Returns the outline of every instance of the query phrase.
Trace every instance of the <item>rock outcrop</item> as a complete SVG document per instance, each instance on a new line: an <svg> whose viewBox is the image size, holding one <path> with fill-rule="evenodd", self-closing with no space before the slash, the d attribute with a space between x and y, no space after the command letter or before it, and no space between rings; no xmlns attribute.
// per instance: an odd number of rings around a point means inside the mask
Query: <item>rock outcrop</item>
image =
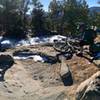
<svg viewBox="0 0 100 100"><path fill-rule="evenodd" d="M2 99L3 100L69 100L65 92L66 90L67 89L63 86L47 87L42 86L42 83L38 80L33 80L29 73L28 71L27 73L27 69L26 71L22 63L18 61L17 60L16 64L15 64L11 67L12 68L8 70L5 75L5 80L6 80L1 87L3 87L3 89L1 88L2 91L0 91L0 94L6 93L4 94L6 95L4 99ZM2 98L2 95L1 94L0 99ZM8 99L5 99L6 98Z"/></svg>

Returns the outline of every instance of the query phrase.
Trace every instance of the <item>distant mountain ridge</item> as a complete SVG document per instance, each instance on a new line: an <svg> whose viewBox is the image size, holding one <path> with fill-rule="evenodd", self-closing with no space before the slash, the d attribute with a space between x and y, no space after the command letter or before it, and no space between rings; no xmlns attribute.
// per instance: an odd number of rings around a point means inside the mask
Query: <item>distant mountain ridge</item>
<svg viewBox="0 0 100 100"><path fill-rule="evenodd" d="M100 7L91 7L89 8L90 12L95 12L100 13Z"/></svg>

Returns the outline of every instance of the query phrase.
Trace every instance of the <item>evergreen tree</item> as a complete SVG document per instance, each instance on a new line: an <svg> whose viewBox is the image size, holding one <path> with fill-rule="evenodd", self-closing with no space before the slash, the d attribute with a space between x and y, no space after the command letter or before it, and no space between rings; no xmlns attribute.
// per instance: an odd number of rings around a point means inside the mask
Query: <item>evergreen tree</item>
<svg viewBox="0 0 100 100"><path fill-rule="evenodd" d="M3 6L2 11L0 11L1 18L0 23L2 27L2 31L6 33L5 34L4 36L13 37L17 38L18 37L22 37L26 35L25 32L25 21L24 23L25 19L25 15L27 11L25 10L29 7L24 5L29 5L24 2L28 2L30 0L0 0L0 5L1 5ZM23 7L22 8L23 1L24 3ZM24 19L23 17L24 15Z"/></svg>
<svg viewBox="0 0 100 100"><path fill-rule="evenodd" d="M44 25L45 23L45 13L43 9L43 5L37 0L32 0L33 7L32 14L32 23L31 21L32 29L33 33L38 34L36 33L42 33L45 29ZM43 34L39 34L41 35Z"/></svg>
<svg viewBox="0 0 100 100"><path fill-rule="evenodd" d="M76 32L77 23L80 22L82 22L87 23L89 18L88 17L88 6L85 0L59 0L61 1L52 0L50 3L49 8L50 20L51 30L56 31L60 34L75 34Z"/></svg>
<svg viewBox="0 0 100 100"><path fill-rule="evenodd" d="M51 23L50 22L51 28L52 29L50 30L55 31L59 33L62 34L62 30L63 16L64 13L63 8L63 1L59 1L53 0L50 2L49 8L49 12Z"/></svg>
<svg viewBox="0 0 100 100"><path fill-rule="evenodd" d="M66 27L67 33L74 34L76 33L76 29L77 25L78 22L82 22L87 23L88 21L87 22L88 18L88 6L85 0L79 0L81 1L73 0L67 0L64 5L64 9L65 13L64 16L64 20Z"/></svg>
<svg viewBox="0 0 100 100"><path fill-rule="evenodd" d="M96 26L96 27L100 28L100 12L96 12L94 9L89 15L89 21L91 26ZM99 2L98 3L99 5Z"/></svg>

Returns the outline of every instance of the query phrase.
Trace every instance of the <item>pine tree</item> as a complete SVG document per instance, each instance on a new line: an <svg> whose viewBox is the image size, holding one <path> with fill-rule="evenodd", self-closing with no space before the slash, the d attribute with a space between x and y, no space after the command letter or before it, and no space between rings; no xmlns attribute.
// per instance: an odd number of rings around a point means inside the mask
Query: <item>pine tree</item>
<svg viewBox="0 0 100 100"><path fill-rule="evenodd" d="M64 13L63 8L63 2L61 1L52 0L50 3L49 8L49 12L51 23L51 30L54 31L58 32L58 33L62 34L62 30L63 16Z"/></svg>
<svg viewBox="0 0 100 100"><path fill-rule="evenodd" d="M64 7L64 24L66 25L65 28L65 32L71 34L75 34L76 32L77 23L80 22L82 22L87 23L88 21L87 22L88 18L88 6L85 0L79 0L81 1L77 0L67 0L66 2L65 0Z"/></svg>
<svg viewBox="0 0 100 100"><path fill-rule="evenodd" d="M89 15L89 21L91 26L96 26L96 27L100 28L100 12L96 12L94 9ZM98 3L99 5L99 2Z"/></svg>
<svg viewBox="0 0 100 100"><path fill-rule="evenodd" d="M25 18L26 10L24 10L29 6L28 5L27 3L27 6L27 7L26 7L25 4L23 6L23 9L21 5L22 5L24 1L24 4L26 1L26 0L0 0L0 5L1 5L3 6L1 14L1 18L0 22L2 27L2 31L6 33L5 34L4 36L11 37L16 37L14 38L21 37L22 37L26 35L25 32L25 22L24 24ZM26 8L25 9L24 8L25 5ZM27 1L28 2L30 0L27 0ZM23 17L24 15L24 19Z"/></svg>
<svg viewBox="0 0 100 100"><path fill-rule="evenodd" d="M35 33L35 34L39 33L38 34L40 33L44 33L43 32L45 29L44 25L45 21L45 14L43 9L43 5L37 0L32 0L33 7L32 14L32 22L31 22L33 34ZM43 34L39 34L41 35Z"/></svg>
<svg viewBox="0 0 100 100"><path fill-rule="evenodd" d="M60 34L75 34L76 32L77 23L80 22L82 22L87 23L88 21L88 6L85 0L59 0L61 1L52 0L49 6L49 10L51 26L51 30L56 31Z"/></svg>

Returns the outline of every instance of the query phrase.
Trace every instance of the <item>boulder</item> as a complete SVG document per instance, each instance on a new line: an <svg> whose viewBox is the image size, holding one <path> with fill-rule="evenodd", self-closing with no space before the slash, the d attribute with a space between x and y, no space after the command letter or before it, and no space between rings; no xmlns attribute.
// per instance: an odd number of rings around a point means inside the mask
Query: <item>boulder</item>
<svg viewBox="0 0 100 100"><path fill-rule="evenodd" d="M65 61L66 61L64 57L62 57L61 60L61 66L60 75L63 76L65 74L69 74L70 72L69 66L67 65Z"/></svg>
<svg viewBox="0 0 100 100"><path fill-rule="evenodd" d="M80 85L76 91L76 100L100 100L100 71L96 73L88 79L80 84Z"/></svg>
<svg viewBox="0 0 100 100"><path fill-rule="evenodd" d="M0 56L0 67L5 66L12 66L14 62L13 56L12 58L10 55L6 55L2 54Z"/></svg>
<svg viewBox="0 0 100 100"><path fill-rule="evenodd" d="M69 67L66 63L66 61L65 57L62 56L61 59L61 64L60 69L61 67L60 72L60 76L65 86L69 86L73 84L73 81L71 72Z"/></svg>
<svg viewBox="0 0 100 100"><path fill-rule="evenodd" d="M4 79L4 75L7 70L14 64L14 59L9 55L2 55L4 54L0 55L0 81L3 81Z"/></svg>

